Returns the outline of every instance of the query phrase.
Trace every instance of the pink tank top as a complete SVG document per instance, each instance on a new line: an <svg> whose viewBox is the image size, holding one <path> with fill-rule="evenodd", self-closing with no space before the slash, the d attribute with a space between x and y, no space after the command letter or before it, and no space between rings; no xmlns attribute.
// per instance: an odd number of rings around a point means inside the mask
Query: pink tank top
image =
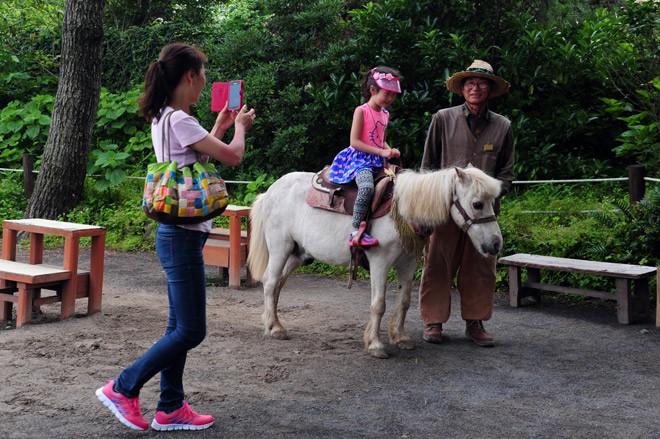
<svg viewBox="0 0 660 439"><path fill-rule="evenodd" d="M382 149L385 136L385 132L389 119L390 114L385 108L381 108L381 111L377 111L373 109L366 103L361 106L363 113L363 119L364 119L361 136L361 140L369 145Z"/></svg>

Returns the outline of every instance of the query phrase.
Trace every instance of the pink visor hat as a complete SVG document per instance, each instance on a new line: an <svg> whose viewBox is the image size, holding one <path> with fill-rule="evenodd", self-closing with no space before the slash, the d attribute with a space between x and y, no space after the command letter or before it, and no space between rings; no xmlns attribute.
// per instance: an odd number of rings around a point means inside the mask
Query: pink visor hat
<svg viewBox="0 0 660 439"><path fill-rule="evenodd" d="M378 86L382 89L396 93L401 93L401 89L399 79L398 77L394 76L390 73L375 72L372 76Z"/></svg>

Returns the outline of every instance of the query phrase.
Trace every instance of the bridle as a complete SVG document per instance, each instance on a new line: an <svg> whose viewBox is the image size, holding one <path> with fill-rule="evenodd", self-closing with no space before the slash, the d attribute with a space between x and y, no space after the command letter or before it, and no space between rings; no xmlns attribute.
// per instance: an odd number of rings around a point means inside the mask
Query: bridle
<svg viewBox="0 0 660 439"><path fill-rule="evenodd" d="M460 226L463 232L467 233L468 229L474 224L478 224L492 222L496 222L497 218L494 214L486 217L474 219L470 218L469 216L458 200L455 196L452 201L452 205L454 205L463 218L465 222Z"/></svg>

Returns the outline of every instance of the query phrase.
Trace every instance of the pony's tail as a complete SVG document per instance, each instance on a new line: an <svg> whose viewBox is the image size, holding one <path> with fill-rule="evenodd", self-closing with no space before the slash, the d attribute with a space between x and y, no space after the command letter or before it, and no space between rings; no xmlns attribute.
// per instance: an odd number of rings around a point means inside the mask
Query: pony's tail
<svg viewBox="0 0 660 439"><path fill-rule="evenodd" d="M264 274L266 270L269 258L269 254L265 238L265 233L263 223L262 207L264 194L258 195L253 203L250 215L251 227L251 234L247 262L252 278L256 281L262 281Z"/></svg>

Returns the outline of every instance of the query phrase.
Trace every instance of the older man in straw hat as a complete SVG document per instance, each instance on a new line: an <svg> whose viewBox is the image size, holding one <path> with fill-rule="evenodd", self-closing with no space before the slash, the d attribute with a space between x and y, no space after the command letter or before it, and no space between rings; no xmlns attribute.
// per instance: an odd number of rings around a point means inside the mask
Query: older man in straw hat
<svg viewBox="0 0 660 439"><path fill-rule="evenodd" d="M445 82L448 90L464 97L465 101L462 105L440 110L433 115L426 139L421 168L431 170L454 166L464 167L471 164L503 182L502 194L507 192L513 179L514 153L514 142L510 120L488 109L488 99L505 94L510 86L508 82L495 75L491 64L476 59L467 70L455 73ZM451 222L437 227L431 237L425 257L419 295L419 302L421 317L424 327L423 340L432 343L442 343L442 324L449 320L452 282L458 272L457 283L459 293L462 317L466 322L466 336L480 346L494 346L494 339L484 328L482 321L490 319L492 314L495 280L496 258L492 256L485 257L480 254L463 231ZM499 201L494 211L499 212Z"/></svg>

